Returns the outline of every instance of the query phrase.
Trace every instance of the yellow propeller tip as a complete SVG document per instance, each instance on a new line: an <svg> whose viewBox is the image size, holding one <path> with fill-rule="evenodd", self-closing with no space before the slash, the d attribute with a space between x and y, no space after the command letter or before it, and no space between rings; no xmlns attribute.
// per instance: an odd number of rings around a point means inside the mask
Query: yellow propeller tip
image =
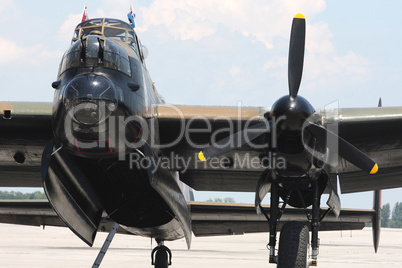
<svg viewBox="0 0 402 268"><path fill-rule="evenodd" d="M200 151L198 155L199 160L204 161L206 161L206 159L202 151Z"/></svg>
<svg viewBox="0 0 402 268"><path fill-rule="evenodd" d="M303 19L305 19L305 16L303 14L299 13L297 14L296 14L294 18Z"/></svg>
<svg viewBox="0 0 402 268"><path fill-rule="evenodd" d="M374 174L377 173L378 169L378 165L376 163L370 172L370 174Z"/></svg>

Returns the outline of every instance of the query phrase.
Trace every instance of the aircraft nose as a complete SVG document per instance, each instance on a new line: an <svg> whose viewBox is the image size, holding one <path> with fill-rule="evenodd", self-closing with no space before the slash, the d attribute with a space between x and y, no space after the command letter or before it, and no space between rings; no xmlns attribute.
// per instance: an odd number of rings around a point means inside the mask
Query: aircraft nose
<svg viewBox="0 0 402 268"><path fill-rule="evenodd" d="M101 123L112 114L112 113L117 107L118 98L116 89L112 82L105 77L91 74L92 75L83 75L76 77L70 81L66 88L64 95L64 104L66 111L72 115L73 120L74 120L81 125L87 125L89 126Z"/></svg>

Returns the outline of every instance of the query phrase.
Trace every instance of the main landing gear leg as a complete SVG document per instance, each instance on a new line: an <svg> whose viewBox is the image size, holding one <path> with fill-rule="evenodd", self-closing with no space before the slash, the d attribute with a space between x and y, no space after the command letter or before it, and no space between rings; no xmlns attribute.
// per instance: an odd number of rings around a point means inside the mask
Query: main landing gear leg
<svg viewBox="0 0 402 268"><path fill-rule="evenodd" d="M317 259L319 251L319 244L318 233L321 220L327 215L327 212L320 216L320 196L318 180L313 182L313 196L312 213L310 214L303 200L301 192L299 190L299 194L308 219L310 223L312 236L311 243L312 248L310 261L308 261L308 252L309 230L303 222L288 222L282 227L279 244L278 267L290 267L305 268L309 266L317 266Z"/></svg>
<svg viewBox="0 0 402 268"><path fill-rule="evenodd" d="M312 246L311 260L310 265L313 266L317 266L317 259L319 251L319 241L318 234L320 222L320 203L319 188L317 179L314 183L314 197L312 209L311 229L312 233L311 248Z"/></svg>
<svg viewBox="0 0 402 268"><path fill-rule="evenodd" d="M172 254L170 250L170 249L165 246L163 241L156 241L158 242L158 246L154 248L151 254L152 264L156 268L166 268L172 264L171 260L172 258Z"/></svg>
<svg viewBox="0 0 402 268"><path fill-rule="evenodd" d="M269 244L269 263L275 263L277 262L275 253L275 249L277 232L278 211L279 197L277 191L277 186L275 181L274 181L271 186L270 214L269 223L270 231Z"/></svg>

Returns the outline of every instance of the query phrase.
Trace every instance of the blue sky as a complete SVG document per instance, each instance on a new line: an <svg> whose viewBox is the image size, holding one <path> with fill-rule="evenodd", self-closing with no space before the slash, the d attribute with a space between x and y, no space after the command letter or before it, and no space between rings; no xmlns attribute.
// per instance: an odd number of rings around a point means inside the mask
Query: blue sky
<svg viewBox="0 0 402 268"><path fill-rule="evenodd" d="M305 14L307 21L306 50L305 65L300 94L309 100L317 110L337 100L340 107L365 107L376 106L378 98L382 96L384 106L402 106L402 52L402 31L400 24L401 1L334 1L314 0L298 1L236 0L205 1L185 0L165 1L161 0L147 1L133 1L125 0L101 1L87 0L89 17L113 17L125 20L131 3L136 14L137 33L150 52L147 65L158 90L168 102L176 104L236 105L239 100L245 106L271 106L275 100L287 93L287 56L291 22L294 15L299 12ZM85 1L44 1L3 0L0 9L0 99L14 101L52 101L53 91L50 85L56 78L59 61L70 43L74 27L79 23ZM345 207L372 207L372 193L365 194L341 196ZM401 190L384 191L383 202L402 201ZM252 201L252 195L235 195L237 201ZM210 195L196 192L197 199L206 200ZM235 194L221 194L226 196Z"/></svg>

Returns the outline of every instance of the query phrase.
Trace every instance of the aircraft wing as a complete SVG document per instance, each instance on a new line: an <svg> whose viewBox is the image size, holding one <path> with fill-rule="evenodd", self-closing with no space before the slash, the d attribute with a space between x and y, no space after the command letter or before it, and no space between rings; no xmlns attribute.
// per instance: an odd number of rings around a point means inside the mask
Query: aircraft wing
<svg viewBox="0 0 402 268"><path fill-rule="evenodd" d="M256 124L264 120L264 114L269 112L268 108L259 107L251 108L225 107L159 105L155 113L158 118L162 144L170 144L163 149L165 156L189 159L185 169L183 164L173 167L181 172L181 180L196 190L207 191L226 191L255 192L257 182L263 170L259 165L258 156L263 150L245 146L218 157L217 161L200 162L197 158L199 152L210 144L212 138L216 141L230 135L229 129L232 128L234 133L244 128L246 124ZM370 175L360 170L345 160L339 157L337 167L330 168L330 173L339 175L342 193L348 193L402 187L402 107L377 107L375 108L354 108L319 111L315 113L322 117L323 124L339 131L339 135L372 158L379 166L378 174ZM263 137L254 142L258 144L271 137ZM218 133L215 137L210 137L214 133ZM230 120L234 120L231 126Z"/></svg>
<svg viewBox="0 0 402 268"><path fill-rule="evenodd" d="M226 129L218 133L215 138L219 139L230 134L231 123L234 131L242 130L247 123L256 124L262 121L269 110L263 107L247 108L195 106L174 106L180 110L167 106L159 106L154 116L159 122L161 137L162 149L165 156L192 157L191 162L182 167L173 167L181 172L181 180L197 190L205 190L255 192L258 179L263 170L254 160L264 150L244 146L219 158L232 158L234 162L221 166L211 161L201 163L196 158L199 151L210 143L212 133L222 128ZM377 108L340 109L336 112L320 112L324 124L338 125L339 135L369 155L378 163L380 168L378 174L368 175L359 171L352 165L340 158L338 168L331 169L332 174L339 174L342 192L356 192L397 187L402 187L402 108ZM5 187L41 187L41 157L44 146L52 136L51 123L51 103L6 103L0 104L0 110L3 114L0 118L0 186ZM193 231L197 236L206 235L268 231L267 219L255 214L255 206L191 203ZM0 210L0 222L18 224L64 226L47 203L24 202L2 202ZM321 230L360 229L364 227L364 222L371 222L373 210L342 210L340 219L328 215L321 226ZM281 221L305 220L304 212L300 210L287 209ZM195 144L190 144L185 135L177 139L178 132L182 126L188 130L187 137ZM103 220L100 229L107 231L112 223Z"/></svg>
<svg viewBox="0 0 402 268"><path fill-rule="evenodd" d="M260 232L269 232L269 226L264 216L256 214L254 205L239 204L219 203L191 202L190 205L191 210L192 228L195 236L229 235ZM47 200L9 200L5 201L0 201L0 223L16 224L34 226L55 226L66 227L65 225L52 208ZM320 225L320 230L324 231L335 230L358 230L364 228L366 222L371 222L374 215L374 210L342 210L339 218L329 214ZM306 221L305 211L301 209L287 208L278 225L280 231L280 229L286 221ZM104 216L97 231L107 232L111 229L113 222ZM117 233L130 234L122 228L119 228ZM267 213L269 213L269 206L263 206Z"/></svg>
<svg viewBox="0 0 402 268"><path fill-rule="evenodd" d="M188 164L180 163L172 168L181 171L181 180L196 190L254 192L259 177L263 169L256 160L263 149L255 149L248 146L244 146L220 157L234 162L216 161L201 162L197 160L198 152L210 143L212 133L217 133L216 140L229 135L231 126L234 132L243 129L246 124L256 124L262 121L265 113L269 112L268 108L261 107L243 108L245 107L187 106L158 105L153 116L159 121L160 138L165 157L187 157ZM323 117L323 124L338 125L339 135L367 154L379 164L379 172L374 175L367 175L340 157L338 167L330 169L332 174L339 174L342 193L346 193L402 187L402 107L382 107L380 108L353 108L317 112ZM40 162L44 146L53 137L51 127L51 103L32 103L0 102L0 172L0 187L42 187ZM184 134L179 136L184 127Z"/></svg>
<svg viewBox="0 0 402 268"><path fill-rule="evenodd" d="M323 118L324 124L338 125L340 136L364 152L378 164L380 170L374 175L369 175L362 171L343 159L339 159L339 163L337 167L332 169L331 172L339 175L342 193L348 193L382 189L402 187L402 107L380 107L376 108L353 108L334 110L323 113Z"/></svg>
<svg viewBox="0 0 402 268"><path fill-rule="evenodd" d="M36 103L0 102L0 187L42 187L41 170L41 160L44 147L53 136L51 125L51 121L52 103Z"/></svg>
<svg viewBox="0 0 402 268"><path fill-rule="evenodd" d="M48 226L67 227L61 219L60 219L47 200L0 200L0 223L34 226ZM98 228L98 231L103 232L109 232L113 226L114 222L105 216L104 214ZM132 234L119 226L117 233L128 234Z"/></svg>

